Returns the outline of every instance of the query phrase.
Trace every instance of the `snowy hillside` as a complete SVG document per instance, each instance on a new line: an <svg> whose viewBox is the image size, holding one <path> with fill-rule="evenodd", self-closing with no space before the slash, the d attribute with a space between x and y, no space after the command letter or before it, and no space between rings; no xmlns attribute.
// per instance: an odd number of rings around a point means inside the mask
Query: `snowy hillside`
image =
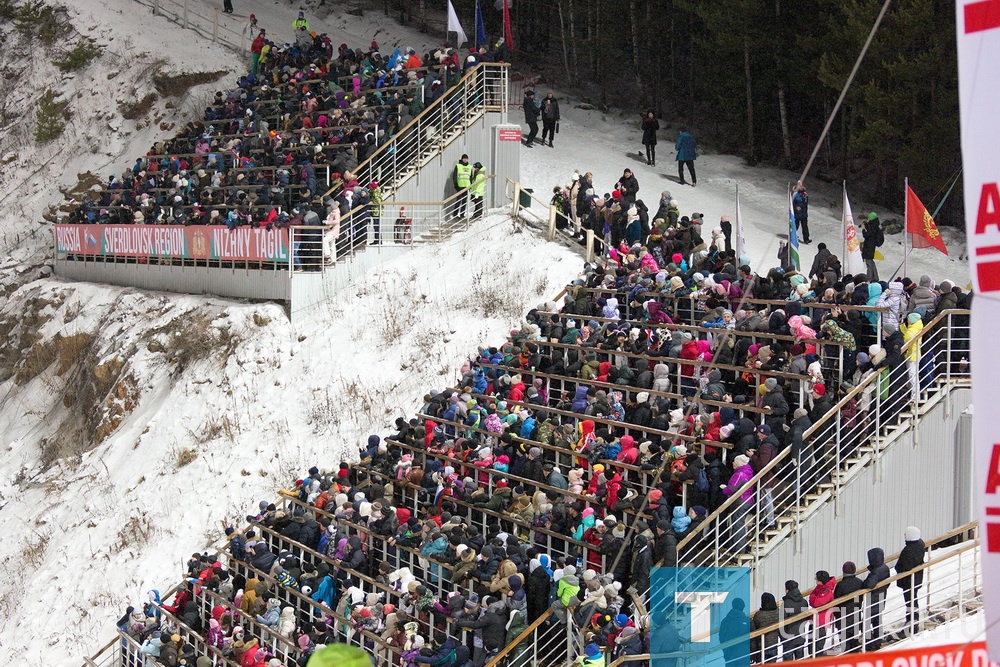
<svg viewBox="0 0 1000 667"><path fill-rule="evenodd" d="M0 611L5 617L2 654L26 664L71 665L112 631L114 619L146 590L176 581L182 559L219 541L219 520L234 520L313 464L332 468L371 432L385 433L397 416L411 416L428 388L453 382L463 361L481 342L499 342L527 309L547 300L579 270L579 258L560 246L541 244L530 234L515 234L501 215L473 230L456 236L442 246L421 247L367 279L304 327L293 328L278 305L251 305L41 279L17 290L0 312L0 328L21 346L6 353L0 371L0 423L5 424L0 529L7 537L0 545ZM67 632L39 633L37 618L58 607ZM94 638L83 646L78 637Z"/></svg>

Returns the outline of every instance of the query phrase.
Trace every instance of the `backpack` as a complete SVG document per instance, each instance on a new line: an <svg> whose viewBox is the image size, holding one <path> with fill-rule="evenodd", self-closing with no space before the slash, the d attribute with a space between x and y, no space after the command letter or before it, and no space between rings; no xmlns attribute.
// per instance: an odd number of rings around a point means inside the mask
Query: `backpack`
<svg viewBox="0 0 1000 667"><path fill-rule="evenodd" d="M710 483L704 467L699 469L699 470L697 479L695 485L696 490L702 493L708 493L710 490Z"/></svg>
<svg viewBox="0 0 1000 667"><path fill-rule="evenodd" d="M230 551L232 556L237 560L242 561L246 560L246 542L242 535L237 534L230 540Z"/></svg>
<svg viewBox="0 0 1000 667"><path fill-rule="evenodd" d="M873 231L874 239L873 238L876 247L880 247L884 245L885 239L884 233L880 224L878 224Z"/></svg>

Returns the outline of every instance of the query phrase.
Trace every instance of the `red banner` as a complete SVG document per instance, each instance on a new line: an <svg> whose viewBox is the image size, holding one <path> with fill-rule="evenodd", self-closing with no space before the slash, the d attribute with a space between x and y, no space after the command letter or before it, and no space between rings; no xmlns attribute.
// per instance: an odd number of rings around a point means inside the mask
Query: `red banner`
<svg viewBox="0 0 1000 667"><path fill-rule="evenodd" d="M128 225L81 225L59 224L55 226L56 255L72 254L76 255L236 261L289 262L289 235L287 229L268 229L243 226L230 230L224 226Z"/></svg>
<svg viewBox="0 0 1000 667"><path fill-rule="evenodd" d="M997 667L995 663L991 663L987 655L986 643L982 641L968 643L915 648L907 650L887 651L868 653L846 654L800 661L780 663L784 665L799 665L811 667Z"/></svg>

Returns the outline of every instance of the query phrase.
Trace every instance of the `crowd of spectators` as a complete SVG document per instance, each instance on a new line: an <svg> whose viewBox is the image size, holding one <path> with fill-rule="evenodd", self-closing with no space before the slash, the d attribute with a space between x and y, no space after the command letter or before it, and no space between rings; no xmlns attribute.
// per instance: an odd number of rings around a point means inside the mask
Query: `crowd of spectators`
<svg viewBox="0 0 1000 667"><path fill-rule="evenodd" d="M502 346L480 348L455 386L431 391L414 419L398 418L391 436L370 436L354 462L329 471L315 467L283 492L278 506L263 502L246 529L228 528L229 570L210 557L189 570L191 599L168 606L189 628L208 631L211 645L247 664L289 664L288 653L275 652L273 634L289 644L300 663L316 645L347 640L360 631L377 659L406 666L424 663L480 667L506 647L508 664L522 664L530 652L521 632L544 616L542 628L575 628L588 665L610 658L677 649L675 635L649 635L648 598L652 565L677 565L679 543L705 541L704 521L733 494L771 520L782 508L769 504L771 483L747 484L781 449L792 447L800 458L823 450L824 442L804 442L803 433L871 374L882 374L905 389L910 379L904 341L919 337L923 320L944 309L967 306L969 297L946 282L936 287L926 278L867 284L860 276L807 278L793 269L775 269L760 277L723 247L690 248L661 267L646 246L618 248L607 266L590 265L566 290L562 307L552 301L532 310ZM788 616L859 590L856 601L821 616L804 639L799 626L773 628L777 602L768 593L748 624L763 631L755 645L755 661L795 658L809 640L820 653L836 633L849 651L879 646L879 585L888 575L879 549L871 550L868 576L857 588L848 562L839 583L821 571L807 604L796 583L789 581L781 604ZM820 279L828 283L820 300L803 300L800 287ZM731 510L726 530L740 531L741 504ZM221 599L210 605L196 603L199 585ZM861 608L872 629L869 638L858 635ZM859 395L849 406L863 420L866 396ZM545 649L563 658L565 634Z"/></svg>
<svg viewBox="0 0 1000 667"><path fill-rule="evenodd" d="M217 92L199 120L188 122L174 138L154 144L145 155L120 174L110 176L102 188L71 204L65 223L158 224L252 226L301 224L309 210L315 210L324 222L336 207L339 216L370 202L379 216L380 184L356 180L357 167L429 105L459 83L466 68L496 59L497 53L482 48L461 62L457 49L442 47L420 56L411 47L383 53L375 40L366 48L334 47L327 35L310 31L306 18L297 19L293 41L285 43L271 41L266 30L254 24L252 69L227 92Z"/></svg>

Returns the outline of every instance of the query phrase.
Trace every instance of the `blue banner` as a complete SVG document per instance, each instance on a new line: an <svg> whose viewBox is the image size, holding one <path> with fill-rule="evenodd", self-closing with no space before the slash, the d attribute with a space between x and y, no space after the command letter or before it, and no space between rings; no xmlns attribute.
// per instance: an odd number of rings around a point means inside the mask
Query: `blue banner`
<svg viewBox="0 0 1000 667"><path fill-rule="evenodd" d="M683 567L677 568L654 567L651 574L650 601L650 641L651 667L750 667L750 568Z"/></svg>

